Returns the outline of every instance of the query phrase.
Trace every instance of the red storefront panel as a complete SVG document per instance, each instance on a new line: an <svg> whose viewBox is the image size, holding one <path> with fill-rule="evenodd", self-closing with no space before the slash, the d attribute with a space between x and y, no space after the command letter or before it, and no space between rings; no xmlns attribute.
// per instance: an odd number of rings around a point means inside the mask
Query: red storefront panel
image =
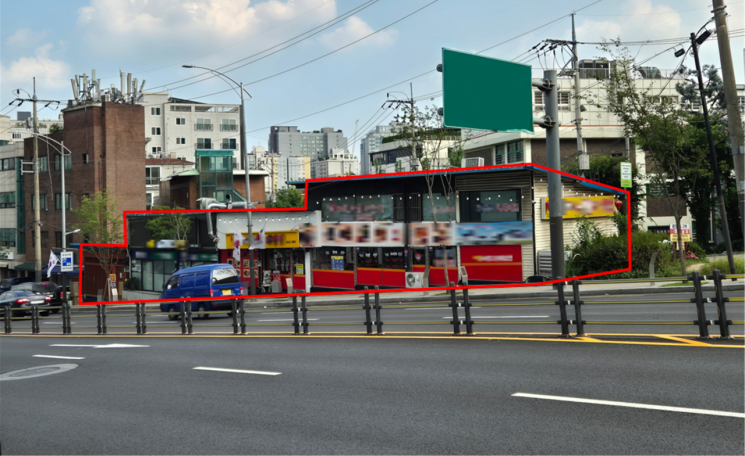
<svg viewBox="0 0 745 456"><path fill-rule="evenodd" d="M354 278L354 271L338 271L318 269L313 269L313 277L312 286L317 287L348 289L355 289Z"/></svg>
<svg viewBox="0 0 745 456"><path fill-rule="evenodd" d="M406 288L405 277L405 269L383 269L383 285L388 287Z"/></svg>
<svg viewBox="0 0 745 456"><path fill-rule="evenodd" d="M295 291L300 290L305 290L305 286L306 282L305 275L294 275L293 278L293 287Z"/></svg>
<svg viewBox="0 0 745 456"><path fill-rule="evenodd" d="M445 284L444 267L430 267L430 285L436 285L443 286L447 284ZM448 272L449 282L452 282L456 285L458 285L458 272L456 267L449 267ZM425 265L413 265L413 272L425 272Z"/></svg>
<svg viewBox="0 0 745 456"><path fill-rule="evenodd" d="M357 283L361 285L376 286L374 285L383 286L384 280L383 269L377 268L357 268Z"/></svg>
<svg viewBox="0 0 745 456"><path fill-rule="evenodd" d="M465 266L468 276L469 281L475 280L482 281L496 281L519 282L523 282L522 271L522 249L521 245L489 245L485 246L461 246L461 265Z"/></svg>

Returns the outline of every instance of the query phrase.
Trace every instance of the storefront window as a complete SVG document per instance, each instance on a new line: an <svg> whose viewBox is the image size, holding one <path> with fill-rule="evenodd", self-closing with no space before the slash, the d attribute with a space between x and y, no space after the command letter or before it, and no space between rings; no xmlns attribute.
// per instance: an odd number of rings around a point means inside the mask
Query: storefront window
<svg viewBox="0 0 745 456"><path fill-rule="evenodd" d="M522 221L521 206L521 194L520 190L501 190L499 191L479 191L459 192L460 223L500 222Z"/></svg>
<svg viewBox="0 0 745 456"><path fill-rule="evenodd" d="M361 247L356 250L358 261L358 267L369 268L382 268L382 258L380 258L378 251L382 249L375 247Z"/></svg>
<svg viewBox="0 0 745 456"><path fill-rule="evenodd" d="M148 290L153 291L153 261L143 261L142 268L142 284L143 290Z"/></svg>
<svg viewBox="0 0 745 456"><path fill-rule="evenodd" d="M291 249L267 249L266 253L268 263L267 265L268 269L272 271L279 270L281 274L290 274L290 259Z"/></svg>
<svg viewBox="0 0 745 456"><path fill-rule="evenodd" d="M383 268L388 269L405 269L406 265L404 253L404 248L383 248Z"/></svg>
<svg viewBox="0 0 745 456"><path fill-rule="evenodd" d="M314 250L313 269L338 270L354 270L354 265L350 260L350 256L348 250L352 250L349 248L340 247L342 248L322 248Z"/></svg>
<svg viewBox="0 0 745 456"><path fill-rule="evenodd" d="M394 204L393 203L393 195L357 195L355 196L348 196L324 198L322 202L322 220L327 222L344 221L393 221Z"/></svg>
<svg viewBox="0 0 745 456"><path fill-rule="evenodd" d="M445 263L444 258L445 253L447 256L447 264L448 268L456 268L456 257L455 247L446 247L444 252L441 247L437 247L430 251L430 266L439 267L444 267Z"/></svg>
<svg viewBox="0 0 745 456"><path fill-rule="evenodd" d="M455 195L450 195L447 199L443 194L437 193L433 193L432 198L427 194L422 196L423 204L423 208L422 221L434 221L434 216L436 213L437 221L440 222L455 221Z"/></svg>

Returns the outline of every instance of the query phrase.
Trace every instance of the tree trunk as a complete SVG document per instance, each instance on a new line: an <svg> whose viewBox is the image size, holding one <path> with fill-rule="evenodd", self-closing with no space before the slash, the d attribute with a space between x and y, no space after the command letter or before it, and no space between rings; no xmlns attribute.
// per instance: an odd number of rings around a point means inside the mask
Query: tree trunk
<svg viewBox="0 0 745 456"><path fill-rule="evenodd" d="M685 251L683 245L682 238L682 233L681 216L675 216L677 230L678 252L679 259L681 268L681 274L684 278L687 276L686 272L685 255Z"/></svg>

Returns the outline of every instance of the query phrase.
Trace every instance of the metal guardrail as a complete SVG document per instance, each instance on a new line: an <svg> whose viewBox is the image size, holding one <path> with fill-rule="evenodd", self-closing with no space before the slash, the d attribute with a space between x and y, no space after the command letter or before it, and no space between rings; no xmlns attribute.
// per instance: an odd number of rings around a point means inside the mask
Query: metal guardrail
<svg viewBox="0 0 745 456"><path fill-rule="evenodd" d="M741 302L745 299L737 297L729 298L723 296L722 284L724 280L745 278L743 274L723 275L716 269L711 276L701 276L699 272L693 272L690 277L675 278L693 282L695 296L688 301L695 305L697 319L688 321L585 321L582 316L583 306L590 305L630 304L683 304L685 300L618 300L606 301L594 300L586 301L581 299L580 285L588 283L577 280L553 284L557 294L556 301L478 303L479 307L534 306L558 306L559 319L554 321L475 321L471 314L471 304L468 289L462 290L462 302L458 302L456 290L450 290L449 303L419 305L381 305L378 286L364 296L364 321L330 322L313 323L314 326L364 326L366 335L384 335L384 325L452 325L452 335L474 335L474 325L535 325L558 324L561 332L558 337L571 337L570 326L576 326L575 336L585 336L585 326L590 325L697 325L699 334L698 339L710 339L709 326L719 326L720 339L732 339L729 327L733 325L743 325L742 321L728 320L726 302ZM205 320L212 314L224 314L226 310L214 311L193 311L190 301L180 301L177 312L146 312L145 303L135 304L135 312L119 313L113 305L95 305L95 315L78 315L74 318L96 318L96 326L76 326L75 329L95 329L98 335L109 335L109 329L131 328L133 334L143 335L148 334L147 315L179 315L181 335L195 334L193 321L194 315ZM295 335L310 335L309 312L318 312L361 309L359 306L337 306L329 308L307 308L306 296L292 298L291 310L293 317L291 323L247 323L246 313L274 312L266 309L246 310L243 299L231 299L230 324L234 335L246 335L248 327L272 327L291 326ZM384 308L387 312L418 307L451 307L452 319L445 321L384 322L382 315ZM62 335L72 335L72 308L68 303L59 307L31 307L31 335L41 334L40 313L48 314L50 310L61 310ZM3 317L5 334L14 334L13 321L24 320L13 316L14 310L6 305ZM134 316L134 326L110 326L107 320L109 316ZM703 279L714 281L714 296L705 298L702 287ZM707 319L705 303L716 303L718 317L715 321ZM225 324L201 324L197 327L226 327ZM570 319L567 309L571 305L574 309L574 318ZM463 317L459 315L458 308L464 308ZM649 278L635 281L648 282Z"/></svg>

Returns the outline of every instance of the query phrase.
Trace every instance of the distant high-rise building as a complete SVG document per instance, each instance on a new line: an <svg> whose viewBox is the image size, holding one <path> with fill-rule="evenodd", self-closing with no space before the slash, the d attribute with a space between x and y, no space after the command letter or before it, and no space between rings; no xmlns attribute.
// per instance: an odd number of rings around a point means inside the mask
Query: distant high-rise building
<svg viewBox="0 0 745 456"><path fill-rule="evenodd" d="M392 122L388 125L377 126L361 139L360 150L360 172L362 175L371 174L374 167L373 166L370 161L370 155L373 153L378 151L382 143L383 138L394 134L395 126L396 126L395 122Z"/></svg>
<svg viewBox="0 0 745 456"><path fill-rule="evenodd" d="M272 126L270 130L268 149L268 153L278 154L282 156L296 156L309 157L311 161L328 158L331 154L332 149L347 149L347 138L345 138L341 130L336 131L331 127L327 127L311 132L300 132L296 126Z"/></svg>

